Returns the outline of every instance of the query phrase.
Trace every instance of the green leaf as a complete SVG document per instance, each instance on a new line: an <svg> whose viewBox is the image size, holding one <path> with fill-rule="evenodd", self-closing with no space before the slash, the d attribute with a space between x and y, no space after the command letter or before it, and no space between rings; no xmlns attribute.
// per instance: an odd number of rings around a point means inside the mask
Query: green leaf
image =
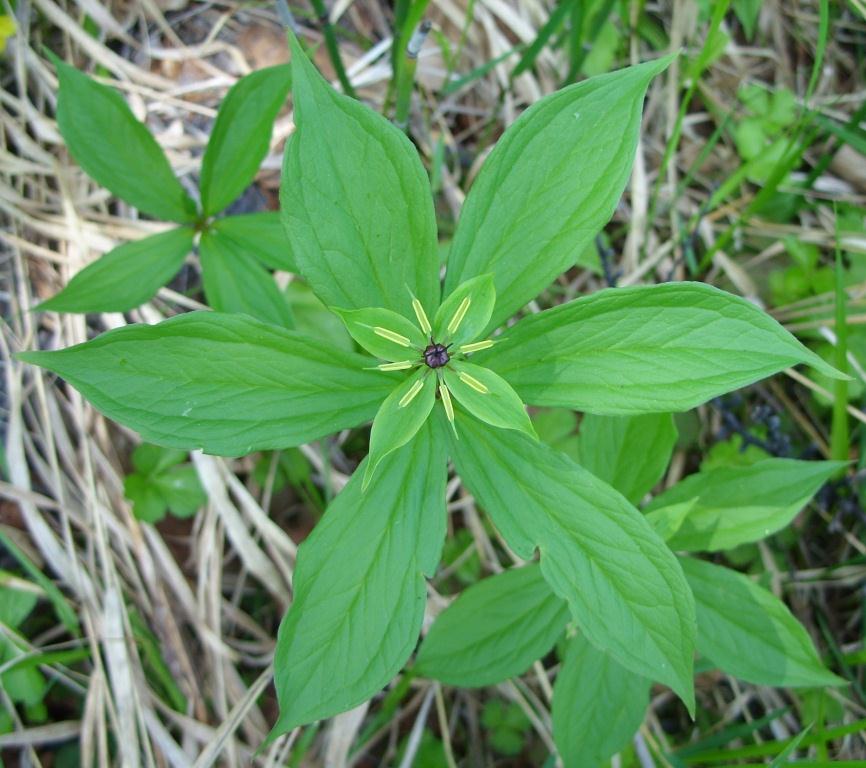
<svg viewBox="0 0 866 768"><path fill-rule="evenodd" d="M448 367L442 369L445 383L448 389L462 406L477 419L496 427L521 431L536 440L538 439L524 405L518 396L507 382L488 369L463 361L454 360Z"/></svg>
<svg viewBox="0 0 866 768"><path fill-rule="evenodd" d="M724 671L753 684L783 687L841 685L846 682L824 668L807 632L780 600L745 576L722 566L691 558L681 558L681 564L694 594L698 624L698 650Z"/></svg>
<svg viewBox="0 0 866 768"><path fill-rule="evenodd" d="M660 285L607 289L521 320L493 349L479 353L478 361L503 375L528 404L567 407L593 413L619 415L685 411L725 392L739 388L801 362L837 379L841 374L815 355L771 318L747 301L702 283L669 283Z"/></svg>
<svg viewBox="0 0 866 768"><path fill-rule="evenodd" d="M125 312L139 306L147 301L178 272L192 247L194 234L191 228L181 227L120 245L77 273L63 290L38 306L38 311L77 312Z"/></svg>
<svg viewBox="0 0 866 768"><path fill-rule="evenodd" d="M649 414L625 417L605 416L587 414L580 423L579 448L580 464L620 492L633 504L639 503L664 475L677 439L677 432L671 414Z"/></svg>
<svg viewBox="0 0 866 768"><path fill-rule="evenodd" d="M745 467L721 467L693 474L655 498L646 508L648 512L690 501L695 502L668 543L673 550L716 551L759 540L787 526L825 482L846 464L839 462L818 462L776 458L770 458Z"/></svg>
<svg viewBox="0 0 866 768"><path fill-rule="evenodd" d="M167 448L147 443L142 443L135 448L132 454L132 464L138 472L145 475L151 475L161 473L174 466L184 463L188 460L188 452L182 450Z"/></svg>
<svg viewBox="0 0 866 768"><path fill-rule="evenodd" d="M53 57L59 80L59 91L56 115L59 129L72 155L87 174L118 197L133 205L141 211L157 218L181 222L190 222L196 218L196 207L175 176L164 153L146 127L136 119L120 94L94 81L78 70Z"/></svg>
<svg viewBox="0 0 866 768"><path fill-rule="evenodd" d="M465 280L484 273L494 273L497 302L490 326L496 327L531 300L557 276L569 268L611 217L629 176L635 156L644 95L650 80L669 65L670 57L603 75L562 89L528 108L500 139L485 162L468 195L450 251L445 286L446 295Z"/></svg>
<svg viewBox="0 0 866 768"><path fill-rule="evenodd" d="M411 442L385 459L365 492L361 491L362 464L300 549L294 577L295 600L280 628L274 662L276 687L281 711L272 738L300 724L331 716L360 704L386 685L405 663L416 645L424 614L426 589L423 574L433 576L445 536L445 500L446 456L444 439L433 421L429 421Z"/></svg>
<svg viewBox="0 0 866 768"><path fill-rule="evenodd" d="M428 177L410 140L390 122L357 101L337 93L322 79L292 36L293 97L297 129L287 143L281 185L281 206L286 230L301 273L326 305L352 309L381 306L412 317L411 296L406 286L432 312L438 304L439 293L436 225Z"/></svg>
<svg viewBox="0 0 866 768"><path fill-rule="evenodd" d="M159 490L155 485L151 477L134 473L124 477L124 495L133 505L133 514L139 520L149 523L154 524L165 518L167 504Z"/></svg>
<svg viewBox="0 0 866 768"><path fill-rule="evenodd" d="M374 356L387 361L399 362L406 361L416 362L420 360L428 341L417 326L401 314L385 309L367 308L356 310L343 310L334 306L333 311L342 319L349 333L361 347Z"/></svg>
<svg viewBox="0 0 866 768"><path fill-rule="evenodd" d="M203 211L207 216L217 213L234 201L252 181L268 151L274 120L286 100L291 84L291 69L288 63L257 70L238 80L227 93L219 108L202 161L200 187Z"/></svg>
<svg viewBox="0 0 866 768"><path fill-rule="evenodd" d="M693 498L686 501L655 509L646 513L645 517L660 537L667 542L675 535L693 508L697 500Z"/></svg>
<svg viewBox="0 0 866 768"><path fill-rule="evenodd" d="M421 646L414 669L418 674L436 679L450 685L469 687L489 686L523 673L534 662L550 651L568 621L567 604L552 593L538 566L534 564L509 570L483 580L468 588L436 619Z"/></svg>
<svg viewBox="0 0 866 768"><path fill-rule="evenodd" d="M287 300L277 286L272 276L249 254L244 246L238 246L234 240L222 238L219 234L207 232L200 239L199 250L205 295L210 306L218 312L247 314L265 322L290 328L294 326L294 320Z"/></svg>
<svg viewBox="0 0 866 768"><path fill-rule="evenodd" d="M603 651L597 649L580 634L569 640L563 663L555 682L552 712L554 741L565 766L599 766L607 763L614 754L626 747L643 720L649 698L650 681L624 668Z"/></svg>
<svg viewBox="0 0 866 768"><path fill-rule="evenodd" d="M433 336L438 343L458 345L475 340L487 327L497 299L492 275L486 274L467 281L455 289L443 302L436 313L433 325Z"/></svg>
<svg viewBox="0 0 866 768"><path fill-rule="evenodd" d="M425 366L406 378L384 401L374 419L371 432L369 455L362 488L365 489L379 464L388 454L405 444L415 435L427 419L434 405L436 396L436 377Z"/></svg>
<svg viewBox="0 0 866 768"><path fill-rule="evenodd" d="M692 660L695 632L694 610L691 593L676 559L644 519L621 495L562 454L513 431L493 430L473 419L461 421L461 440L451 440L451 452L462 480L491 517L509 545L524 559L531 558L536 547L540 550L542 573L557 595L568 601L575 622L593 645L603 649L629 670L671 686L693 712Z"/></svg>
<svg viewBox="0 0 866 768"><path fill-rule="evenodd" d="M177 517L184 518L190 517L207 503L207 497L201 486L196 469L191 466L182 466L173 468L155 477L153 483L164 499L171 513Z"/></svg>
<svg viewBox="0 0 866 768"><path fill-rule="evenodd" d="M369 358L328 348L320 340L263 323L245 316L193 311L154 325L130 325L108 332L91 341L64 350L20 353L17 358L56 371L110 418L139 432L145 440L168 446L236 456L255 451L295 446L368 421L398 380L393 375L362 369Z"/></svg>
<svg viewBox="0 0 866 768"><path fill-rule="evenodd" d="M269 211L249 214L227 216L216 220L211 228L222 239L232 240L236 246L240 246L269 269L290 272L297 272L297 268L288 238L285 233L279 212Z"/></svg>

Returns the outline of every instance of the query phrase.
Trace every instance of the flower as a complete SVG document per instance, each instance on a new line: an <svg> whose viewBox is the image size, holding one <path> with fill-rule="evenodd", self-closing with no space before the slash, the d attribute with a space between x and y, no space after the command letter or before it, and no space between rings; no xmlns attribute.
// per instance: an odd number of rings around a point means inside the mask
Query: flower
<svg viewBox="0 0 866 768"><path fill-rule="evenodd" d="M370 457L362 484L366 488L378 464L384 457L410 440L427 420L438 398L448 422L458 438L453 400L478 419L494 426L522 431L534 437L535 433L520 397L505 380L490 370L470 362L471 354L494 347L495 340L488 338L479 339L487 329L495 303L495 291L492 274L485 274L464 282L445 299L431 322L421 301L413 295L411 303L417 323L395 311L382 308L369 308L354 310L333 309L343 320L349 332L361 347L384 362L372 367L385 372L409 372L384 401L373 422L370 443Z"/></svg>

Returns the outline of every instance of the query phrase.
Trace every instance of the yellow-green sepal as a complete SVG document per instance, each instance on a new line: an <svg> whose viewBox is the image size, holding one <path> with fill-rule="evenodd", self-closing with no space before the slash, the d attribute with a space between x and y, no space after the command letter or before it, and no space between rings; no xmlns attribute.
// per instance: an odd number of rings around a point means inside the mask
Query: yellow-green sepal
<svg viewBox="0 0 866 768"><path fill-rule="evenodd" d="M367 487L378 465L388 454L407 443L418 431L427 419L435 403L436 377L429 368L424 367L406 378L384 401L374 419L371 432L369 454L361 490Z"/></svg>
<svg viewBox="0 0 866 768"><path fill-rule="evenodd" d="M472 341L483 333L489 322L494 308L496 296L492 274L484 274L466 281L456 288L443 302L436 313L433 325L433 336L438 343L449 343L460 344Z"/></svg>
<svg viewBox="0 0 866 768"><path fill-rule="evenodd" d="M448 368L443 369L444 381L454 398L470 413L480 420L496 427L520 431L537 440L537 436L521 399L507 382L489 369L463 361L452 361Z"/></svg>
<svg viewBox="0 0 866 768"><path fill-rule="evenodd" d="M399 313L382 308L367 308L356 310L347 310L331 306L332 311L342 319L348 331L355 341L370 354L387 361L396 362L419 359L428 342L422 332L408 319Z"/></svg>

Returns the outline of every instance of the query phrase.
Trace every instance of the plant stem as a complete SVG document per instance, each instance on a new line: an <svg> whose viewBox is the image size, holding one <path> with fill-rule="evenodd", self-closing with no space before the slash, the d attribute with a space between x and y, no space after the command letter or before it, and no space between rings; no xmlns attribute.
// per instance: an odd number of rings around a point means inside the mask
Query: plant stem
<svg viewBox="0 0 866 768"><path fill-rule="evenodd" d="M836 221L835 276L836 280L835 323L836 338L834 363L836 368L846 374L848 370L847 355L847 323L846 296L838 227L838 215ZM849 457L849 428L847 411L848 395L848 380L835 380L834 385L834 397L831 428L831 456L833 460L847 461Z"/></svg>
<svg viewBox="0 0 866 768"><path fill-rule="evenodd" d="M325 5L324 0L311 0L314 10L318 17L322 30L327 51L338 78L346 95L357 98L356 93L345 70L333 26L330 21L329 12Z"/></svg>
<svg viewBox="0 0 866 768"><path fill-rule="evenodd" d="M431 21L423 20L411 37L406 47L404 64L400 69L400 74L397 86L397 92L394 124L406 132L408 126L408 121L414 82L417 65L417 58L424 41L431 27Z"/></svg>

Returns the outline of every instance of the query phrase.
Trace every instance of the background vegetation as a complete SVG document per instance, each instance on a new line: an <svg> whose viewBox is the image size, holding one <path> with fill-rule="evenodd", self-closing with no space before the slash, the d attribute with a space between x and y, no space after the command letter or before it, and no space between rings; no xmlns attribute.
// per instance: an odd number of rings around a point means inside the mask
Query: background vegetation
<svg viewBox="0 0 866 768"><path fill-rule="evenodd" d="M422 3L341 0L329 6L175 0L6 2L0 32L6 42L0 65L0 209L4 221L2 271L4 392L0 540L0 756L11 765L114 765L132 753L148 765L553 766L549 705L556 653L521 678L490 689L459 690L404 676L383 696L332 721L294 731L254 757L277 712L269 665L277 627L288 603L296 549L367 450L364 429L300 449L230 460L141 446L135 435L105 421L74 390L9 358L20 349L66 347L107 329L205 306L196 258L153 301L132 312L88 315L33 314L33 306L59 291L80 268L117 244L158 232L164 225L144 219L91 181L65 151L54 120L57 80L44 49L118 87L167 151L175 169L192 190L217 105L239 75L289 59L283 28L289 12L299 25L325 76L350 81L360 97L407 128L430 170L442 232L452 229L466 191L494 141L528 104L568 82L678 48L685 52L650 88L636 165L627 192L605 233L544 297L545 306L611 285L698 278L755 301L831 361L846 355L854 379L831 407L834 383L792 371L678 417L679 441L666 486L701 467L748 463L767 455L856 460L849 473L828 485L789 530L727 554L726 564L755 575L789 604L848 688L793 691L754 687L710 669L698 676L698 717L694 723L668 690L654 689L651 710L629 750L617 759L622 766L749 765L796 758L804 765L866 765L864 666L866 556L859 450L866 436L866 282L864 76L866 9L862 2L641 0L432 0ZM449 485L450 539L427 598L430 620L461 589L514 563L512 555L456 480ZM257 180L229 210L236 213L276 209L280 155L292 125L290 103L277 116L271 147ZM279 274L298 326L348 347L350 338L301 283ZM573 413L534 413L541 436L567 450L579 426ZM420 16L433 23L416 63L401 54ZM846 312L836 315L837 295L846 297Z"/></svg>

